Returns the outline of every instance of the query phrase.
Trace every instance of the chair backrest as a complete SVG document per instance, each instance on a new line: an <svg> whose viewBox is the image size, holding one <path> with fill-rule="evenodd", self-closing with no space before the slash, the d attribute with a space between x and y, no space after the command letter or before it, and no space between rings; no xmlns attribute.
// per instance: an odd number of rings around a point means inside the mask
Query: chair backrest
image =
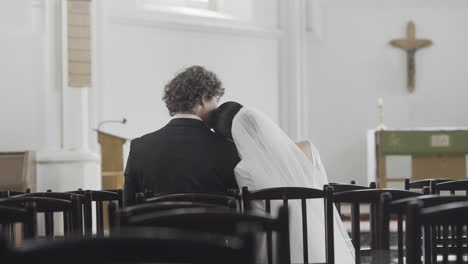
<svg viewBox="0 0 468 264"><path fill-rule="evenodd" d="M456 256L456 263L464 263L463 259L463 255L468 253L467 247L463 244L466 244L466 236L464 233L464 229L468 228L468 202L456 202L424 208L420 201L413 201L408 204L407 217L406 245L407 249L406 253L407 263L421 263L421 257L424 257L424 263L435 263L433 251L428 252L424 249L424 255L421 250L421 242L424 243L424 248L426 248L426 244L430 245L435 243L431 242L435 239L433 232L433 226L442 226L443 237L448 238L448 229L452 231L450 236L455 242L449 247L447 238L443 240L441 252L442 252L445 263L448 263L448 256L452 250ZM423 229L423 239L421 240L421 229Z"/></svg>
<svg viewBox="0 0 468 264"><path fill-rule="evenodd" d="M141 228L139 229L123 230L111 237L101 238L90 238L72 239L64 241L34 241L23 247L4 250L4 258L6 263L25 264L38 262L43 263L57 264L66 262L75 264L88 263L191 263L199 264L203 263L216 264L222 263L235 264L241 263L254 264L254 249L253 233L240 231L234 235L214 235L207 233L189 232L185 230L162 228L157 229Z"/></svg>
<svg viewBox="0 0 468 264"><path fill-rule="evenodd" d="M167 202L183 201L192 202L198 202L210 204L214 204L222 206L226 206L233 209L238 208L238 204L236 199L234 197L215 194L195 193L175 193L173 194L165 194L157 195L151 198L144 200L144 203Z"/></svg>
<svg viewBox="0 0 468 264"><path fill-rule="evenodd" d="M356 185L355 181L351 181L351 183L350 184L336 183L332 183L328 184L332 187L333 187L333 192L335 193L347 191L358 190L375 188L375 182L370 184L370 187L360 185ZM343 217L341 209L341 204L339 203L335 203L336 207L338 212L342 218L343 220Z"/></svg>
<svg viewBox="0 0 468 264"><path fill-rule="evenodd" d="M85 196L85 201L83 204L83 218L85 234L86 236L91 237L92 235L92 224L93 214L96 218L96 236L104 236L104 222L105 216L104 207L105 207L104 203L107 202L117 201L119 209L123 207L123 192L120 188L115 190L106 190L102 191L92 190L80 190L68 192L71 193L80 194ZM93 201L96 204L94 213L92 205Z"/></svg>
<svg viewBox="0 0 468 264"><path fill-rule="evenodd" d="M347 184L343 183L331 183L329 184L332 188L333 186L333 192L336 193L340 192L356 190L369 189L376 188L374 187L359 185L357 185L354 183Z"/></svg>
<svg viewBox="0 0 468 264"><path fill-rule="evenodd" d="M52 192L50 189L46 192L35 192L33 193L29 192L13 196L16 197L44 197L65 200L69 200L72 204L72 208L69 214L64 214L64 230L70 230L67 232L77 235L83 234L83 213L81 208L86 202L86 198L84 195L72 193L64 192ZM46 212L46 217L52 217L52 214ZM66 220L65 218L70 218Z"/></svg>
<svg viewBox="0 0 468 264"><path fill-rule="evenodd" d="M17 195L25 193L23 192L15 191L11 190L1 190L0 193L0 198L6 198Z"/></svg>
<svg viewBox="0 0 468 264"><path fill-rule="evenodd" d="M182 201L177 201L173 202L163 202L147 203L131 206L129 206L119 210L119 214L128 217L132 216L159 212L167 210L179 209L190 208L224 208L229 209L229 207L210 203L192 202Z"/></svg>
<svg viewBox="0 0 468 264"><path fill-rule="evenodd" d="M242 205L242 201L241 190L237 188L233 188L235 189L228 189L227 191L228 195L234 198L237 202L237 208L239 211L243 211Z"/></svg>
<svg viewBox="0 0 468 264"><path fill-rule="evenodd" d="M283 206L280 210L277 218L274 218L267 214L253 213L239 213L232 209L218 208L193 208L166 210L161 212L144 214L129 216L117 213L119 221L120 227L139 226L171 227L204 232L209 232L223 234L235 234L239 224L244 223L259 225L262 229L270 238L267 242L267 249L272 250L274 242L270 239L273 231L277 234L277 243L279 255L283 263L288 262L290 258L289 249L289 217L287 208ZM268 255L269 264L273 261L272 256Z"/></svg>
<svg viewBox="0 0 468 264"><path fill-rule="evenodd" d="M40 192L26 193L22 193L15 195L9 196L12 197L43 197L59 199L71 200L74 198L82 199L83 195L65 192L54 192L48 191L50 192Z"/></svg>
<svg viewBox="0 0 468 264"><path fill-rule="evenodd" d="M418 190L425 194L431 194L426 192L430 190L431 189L427 189L431 187L431 182L438 183L446 182L447 181L452 181L449 179L427 179L423 180L411 181L410 179L406 178L404 182L404 186L405 190L411 190L413 189ZM424 190L425 187L429 187L425 189Z"/></svg>
<svg viewBox="0 0 468 264"><path fill-rule="evenodd" d="M54 239L54 220L53 215L55 212L59 212L63 213L64 229L64 236L68 238L74 233L73 225L72 220L76 214L72 213L75 212L79 209L78 197L74 196L70 202L70 200L60 199L45 197L20 197L17 196L13 197L0 199L0 205L9 206L21 207L25 207L28 203L33 202L36 204L36 212L40 213L44 213L45 217L45 232L47 239Z"/></svg>
<svg viewBox="0 0 468 264"><path fill-rule="evenodd" d="M324 242L326 240L325 249L326 263L335 263L334 249L333 204L327 197L332 194L333 190L331 186L325 185L324 190L312 189L314 188L292 187L271 188L251 191L246 187L242 187L242 192L243 206L244 210L251 210L253 201L265 201L265 210L269 215L271 212L271 201L276 200L280 200L283 202L283 206L287 208L289 200L300 200L301 204L303 243L303 257L304 263L308 263L309 259L308 253L308 232L307 207L307 200L312 199L324 199L324 212L325 234ZM272 252L268 252L269 260L271 257ZM267 236L267 240L271 240L271 236Z"/></svg>
<svg viewBox="0 0 468 264"><path fill-rule="evenodd" d="M404 255L404 247L403 242L404 238L403 227L403 221L406 217L407 209L408 205L412 202L417 201L421 204L422 208L446 204L449 203L461 201L468 201L468 196L448 196L428 195L424 195L402 199L392 201L391 193L383 193L381 201L381 210L382 214L380 230L382 230L382 248L389 249L390 234L389 229L390 219L392 215L396 215L398 220L397 243L397 249L398 263L403 263ZM426 245L425 251L428 252L434 249L427 244ZM437 227L435 231L439 232L441 230Z"/></svg>
<svg viewBox="0 0 468 264"><path fill-rule="evenodd" d="M422 195L420 193L401 190L389 189L365 189L363 190L357 190L338 193L333 193L333 202L338 203L344 203L351 204L351 231L352 241L356 251L355 253L356 263L361 263L361 254L364 255L372 254L382 249L380 241L381 241L382 232L379 228L381 214L380 203L381 195L386 192L391 194L394 199L400 199ZM361 250L361 231L360 227L361 221L360 205L369 205L370 211L369 210L370 233L370 250Z"/></svg>
<svg viewBox="0 0 468 264"><path fill-rule="evenodd" d="M15 231L12 225L16 223L21 223L23 226L22 234L17 235L23 238L34 238L36 235L36 208L34 202L28 202L24 208L15 207L9 206L0 206L0 227L1 233L3 238L9 241L13 242L15 237Z"/></svg>
<svg viewBox="0 0 468 264"><path fill-rule="evenodd" d="M81 203L80 210L81 215L82 228L86 237L92 237L92 230L93 222L92 224L93 214L93 210L92 203L91 192L92 191L88 190L85 191L80 189L76 191L71 191L67 193L76 194L78 194L84 196Z"/></svg>
<svg viewBox="0 0 468 264"><path fill-rule="evenodd" d="M117 212L117 207L114 202L109 203L108 207L110 227L110 231L113 231L120 226L120 222L127 218L131 216L153 213L161 212L167 210L190 208L228 208L230 207L220 205L196 202L177 201L175 202L159 202L139 204L122 208ZM117 213L119 216L119 218L117 218Z"/></svg>
<svg viewBox="0 0 468 264"><path fill-rule="evenodd" d="M436 194L440 194L441 191L449 191L454 196L456 191L465 191L465 194L468 195L468 180L455 180L453 181L448 181L442 182L436 183L438 182L432 182L431 185L431 189L432 193Z"/></svg>
<svg viewBox="0 0 468 264"><path fill-rule="evenodd" d="M102 190L108 192L117 193L118 196L117 197L116 201L118 201L119 208L122 208L123 206L123 189L105 189L107 190Z"/></svg>

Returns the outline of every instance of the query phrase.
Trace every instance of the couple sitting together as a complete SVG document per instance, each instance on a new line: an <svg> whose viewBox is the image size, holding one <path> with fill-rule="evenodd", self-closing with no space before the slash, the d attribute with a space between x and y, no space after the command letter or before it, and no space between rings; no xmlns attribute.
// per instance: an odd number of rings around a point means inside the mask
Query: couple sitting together
<svg viewBox="0 0 468 264"><path fill-rule="evenodd" d="M166 85L163 97L172 119L166 126L157 131L132 140L125 173L125 201L128 206L135 202L135 194L149 190L155 193L185 193L194 192L226 194L228 190L246 186L251 190L279 187L304 187L322 189L328 180L317 150L310 142L304 142L298 146L266 115L254 109L235 102L227 102L218 107L218 102L225 92L221 82L215 74L199 66L193 66L182 71ZM309 252L310 260L314 262L325 262L325 228L323 202L308 200ZM335 262L341 264L354 263L354 249L335 209ZM290 207L290 238L292 262L301 262L303 254L300 205L296 206L292 203Z"/></svg>

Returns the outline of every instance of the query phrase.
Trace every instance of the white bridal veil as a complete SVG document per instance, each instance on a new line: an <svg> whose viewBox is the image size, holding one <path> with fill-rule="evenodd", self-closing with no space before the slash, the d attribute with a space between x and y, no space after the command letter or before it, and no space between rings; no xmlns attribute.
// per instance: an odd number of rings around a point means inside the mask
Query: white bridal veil
<svg viewBox="0 0 468 264"><path fill-rule="evenodd" d="M323 189L323 185L328 184L328 180L318 152L312 144L313 161L311 162L289 137L269 118L265 114L250 108L243 107L234 118L232 128L232 135L241 159L235 170L236 179L239 187L247 186L251 190L279 187L303 187ZM313 262L325 262L325 230L323 206L323 200L307 200L308 220L309 260ZM303 262L302 230L300 205L298 201L289 203L290 210L291 236L291 262ZM335 257L336 263L345 264L354 263L354 249L336 210L335 211ZM274 207L279 207L279 202L276 206L272 206L272 212L276 212Z"/></svg>

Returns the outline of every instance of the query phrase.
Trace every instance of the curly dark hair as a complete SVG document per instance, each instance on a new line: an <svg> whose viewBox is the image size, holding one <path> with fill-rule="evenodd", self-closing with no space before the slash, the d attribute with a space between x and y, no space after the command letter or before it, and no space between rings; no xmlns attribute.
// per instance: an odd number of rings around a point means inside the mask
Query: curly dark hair
<svg viewBox="0 0 468 264"><path fill-rule="evenodd" d="M224 96L225 89L222 87L222 83L218 78L215 73L207 70L201 66L192 66L179 73L165 86L163 99L168 109L171 116L175 115L178 112L190 112L197 104L201 103L203 95L210 99L215 96Z"/></svg>

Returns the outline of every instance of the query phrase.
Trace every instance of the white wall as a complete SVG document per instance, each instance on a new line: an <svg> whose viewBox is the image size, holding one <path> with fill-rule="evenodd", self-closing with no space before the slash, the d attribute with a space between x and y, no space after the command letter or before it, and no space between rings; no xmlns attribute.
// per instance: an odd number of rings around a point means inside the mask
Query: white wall
<svg viewBox="0 0 468 264"><path fill-rule="evenodd" d="M319 40L313 32L308 35L308 82L307 86L308 116L308 135L321 151L322 159L332 180L339 181L357 180L361 184L366 184L366 130L376 127L378 122L377 106L377 98L382 97L384 101L385 121L386 127L397 128L443 126L468 126L468 48L468 31L468 13L467 4L460 1L401 1L358 1L333 0L322 2L323 32L323 39ZM406 55L400 50L392 47L387 43L392 39L405 37L406 23L412 19L416 24L416 36L422 38L430 38L435 43L432 47L419 51L416 56L416 91L410 95L406 88Z"/></svg>
<svg viewBox="0 0 468 264"><path fill-rule="evenodd" d="M119 3L114 0L103 1L102 9L106 10L101 31L101 46L102 54L99 64L102 70L100 85L100 120L125 118L129 119L127 125L111 124L107 125L102 129L130 139L157 130L166 124L170 118L162 98L164 85L182 68L197 64L202 65L218 74L227 90L223 100L234 100L243 104L257 107L271 116L274 120L278 120L278 40L274 30L265 28L273 25L277 15L275 1L261 1L265 8L252 12L269 12L268 16L263 14L262 24L257 24L249 28L237 29L235 22L226 28L213 28L214 24L200 27L189 25L175 25L153 18L145 19L128 11L124 14Z"/></svg>
<svg viewBox="0 0 468 264"><path fill-rule="evenodd" d="M376 98L383 97L385 106L385 123L389 127L468 126L468 110L465 103L468 99L468 34L465 29L468 25L468 2L457 0L396 0L392 1L356 0L322 0L321 16L324 20L307 35L307 48L306 123L309 137L319 149L331 180L338 181L358 180L361 184L366 182L366 130L377 126ZM163 87L179 69L195 64L203 65L219 74L227 90L224 100L235 100L261 109L275 120L279 119L279 90L290 87L279 87L278 10L277 1L257 0L252 8L252 25L238 24L227 28L209 24L197 30L197 26L140 19L124 15L135 6L133 0L107 0L96 2L98 9L95 75L96 83L90 90L90 127L95 128L99 120L129 118L126 125L108 124L102 129L131 139L160 128L170 119L161 98ZM0 2L0 136L0 150L39 150L46 141L53 141L49 145L60 145L61 133L49 133L59 129L51 128L61 116L60 103L51 102L45 94L61 94L50 90L47 79L44 33L38 26L43 20L33 10L44 1L8 0ZM418 36L433 39L435 45L417 53L417 88L413 95L406 91L405 56L403 52L388 45L388 40L405 36L405 26L408 20L415 20ZM95 134L91 131L90 142L96 152ZM317 37L316 32L322 32L322 39Z"/></svg>
<svg viewBox="0 0 468 264"><path fill-rule="evenodd" d="M88 186L85 174L95 178L95 173L83 172L86 164L98 165L93 153L99 151L95 132L89 129L90 153L83 145L79 150L66 143L79 123L89 121L89 128L96 128L99 121L127 117L129 122L125 126L112 124L104 125L103 130L129 138L137 137L160 128L168 122L169 116L161 99L164 85L182 68L196 64L203 65L217 73L223 81L227 92L223 100L234 100L257 107L271 116L274 120L278 120L278 52L277 1L260 0L251 5L251 15L238 22L227 21L219 24L200 20L193 24L174 15L177 21L163 21L152 15L138 16L134 0L116 0L94 1L96 14L93 18L96 32L94 36L93 77L93 87L85 91L89 96L89 103L69 104L65 100L75 100L66 95L70 88L62 86L60 34L60 0L7 0L0 3L0 94L0 151L29 150L38 150L38 181L41 188L72 189L70 179L61 177L64 173L80 180L80 187ZM80 108L87 105L89 115L77 120L71 119ZM71 166L70 162L79 162L82 167L78 168ZM76 172L81 175L69 174L67 170Z"/></svg>
<svg viewBox="0 0 468 264"><path fill-rule="evenodd" d="M7 0L0 2L0 122L0 151L25 150L37 150L41 144L43 128L42 123L42 107L40 98L42 87L41 79L42 75L42 68L39 62L42 55L41 50L41 34L35 31L34 25L33 8L31 1L23 0Z"/></svg>

